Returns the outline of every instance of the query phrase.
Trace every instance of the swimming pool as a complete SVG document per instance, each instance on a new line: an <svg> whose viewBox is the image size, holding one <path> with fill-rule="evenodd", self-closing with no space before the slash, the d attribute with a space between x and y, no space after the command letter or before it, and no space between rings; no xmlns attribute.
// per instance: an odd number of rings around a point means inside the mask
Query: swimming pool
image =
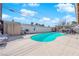
<svg viewBox="0 0 79 59"><path fill-rule="evenodd" d="M31 35L31 39L39 42L49 42L54 41L57 37L65 35L59 32L49 32L47 33L43 33L32 36Z"/></svg>

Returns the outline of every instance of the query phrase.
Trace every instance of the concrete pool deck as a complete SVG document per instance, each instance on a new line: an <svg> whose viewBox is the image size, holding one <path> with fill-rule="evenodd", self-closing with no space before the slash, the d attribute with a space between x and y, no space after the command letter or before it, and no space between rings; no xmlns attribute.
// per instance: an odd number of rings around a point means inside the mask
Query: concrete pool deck
<svg viewBox="0 0 79 59"><path fill-rule="evenodd" d="M30 37L35 34L31 34L33 35L28 35L22 36L24 37L19 40L16 40L8 42L7 46L2 48L0 48L0 56L79 56L79 35L78 34L74 35L68 35L70 34L63 36L59 37L54 41L45 43L41 42L39 42L31 40L32 39Z"/></svg>
<svg viewBox="0 0 79 59"><path fill-rule="evenodd" d="M58 32L50 32L46 33L43 33L31 36L31 39L35 41L42 42L49 42L53 41L58 37L66 35L65 34Z"/></svg>

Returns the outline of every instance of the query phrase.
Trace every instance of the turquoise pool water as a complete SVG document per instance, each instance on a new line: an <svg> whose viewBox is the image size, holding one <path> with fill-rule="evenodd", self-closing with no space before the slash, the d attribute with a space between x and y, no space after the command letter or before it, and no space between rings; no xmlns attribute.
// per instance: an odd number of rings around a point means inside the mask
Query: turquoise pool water
<svg viewBox="0 0 79 59"><path fill-rule="evenodd" d="M59 32L49 32L47 33L43 33L32 36L31 39L36 41L43 42L49 42L54 41L57 37L65 35Z"/></svg>

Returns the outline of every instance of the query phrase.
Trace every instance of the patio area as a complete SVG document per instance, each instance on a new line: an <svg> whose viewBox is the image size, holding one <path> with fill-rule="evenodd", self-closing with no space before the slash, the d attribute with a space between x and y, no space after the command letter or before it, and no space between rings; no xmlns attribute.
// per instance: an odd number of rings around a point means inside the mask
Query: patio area
<svg viewBox="0 0 79 59"><path fill-rule="evenodd" d="M7 46L6 47L2 47L2 49L0 46L0 55L3 56L73 56L71 55L75 56L79 56L79 46L78 48L79 44L79 35L78 34L72 35L69 34L64 36L59 37L54 41L44 43L46 42L39 42L31 40L30 36L31 38L32 35L36 35L34 34L30 35L27 35L23 36L23 38L16 40L15 40L8 42Z"/></svg>

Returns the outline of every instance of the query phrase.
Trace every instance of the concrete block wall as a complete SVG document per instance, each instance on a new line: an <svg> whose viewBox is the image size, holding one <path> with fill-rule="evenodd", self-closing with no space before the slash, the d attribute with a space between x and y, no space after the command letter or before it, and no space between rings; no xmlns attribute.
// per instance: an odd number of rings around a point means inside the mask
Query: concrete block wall
<svg viewBox="0 0 79 59"><path fill-rule="evenodd" d="M15 22L8 22L4 21L4 34L15 35L19 35L21 32L21 25Z"/></svg>

